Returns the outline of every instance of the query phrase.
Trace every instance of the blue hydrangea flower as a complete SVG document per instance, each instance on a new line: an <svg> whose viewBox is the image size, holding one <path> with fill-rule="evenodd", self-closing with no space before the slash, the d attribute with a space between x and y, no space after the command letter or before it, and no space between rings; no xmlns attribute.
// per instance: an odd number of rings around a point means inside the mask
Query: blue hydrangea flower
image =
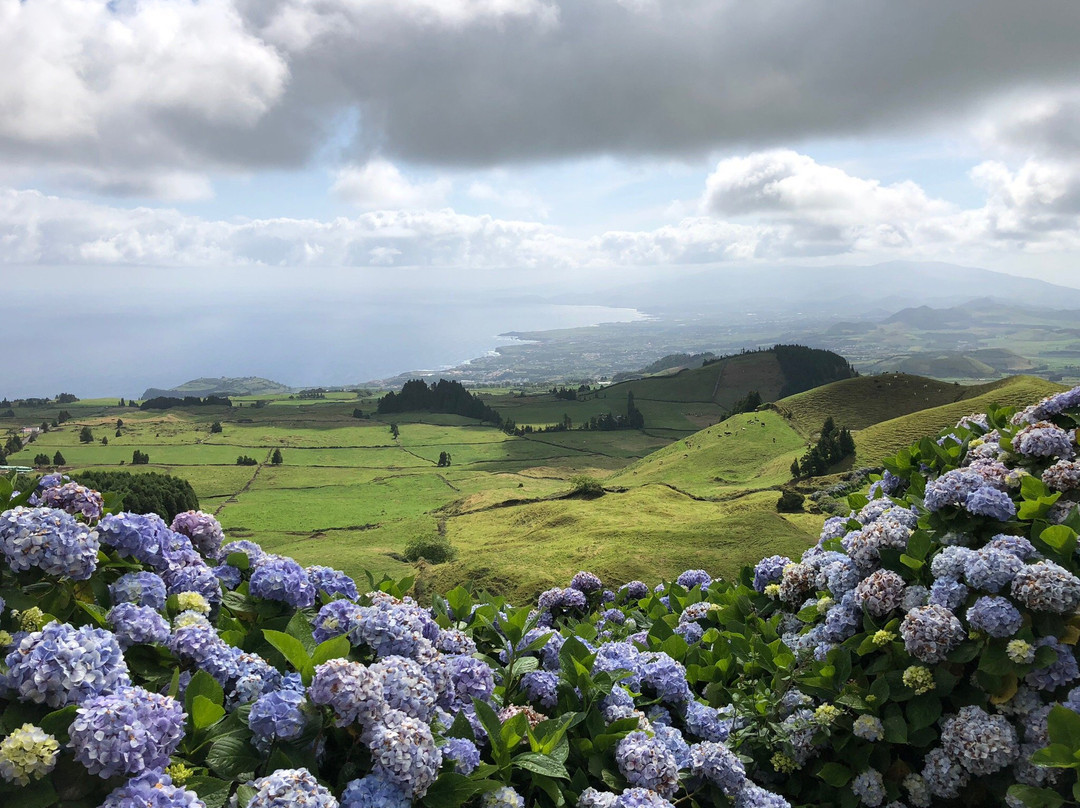
<svg viewBox="0 0 1080 808"><path fill-rule="evenodd" d="M255 566L265 559L267 555L257 543L247 540L240 540L228 543L221 547L214 560L220 563L225 562L229 555L236 553L243 553L247 556L251 566Z"/></svg>
<svg viewBox="0 0 1080 808"><path fill-rule="evenodd" d="M351 781L346 787L341 797L341 808L409 808L412 804L412 796L399 785L376 775L369 775L363 778Z"/></svg>
<svg viewBox="0 0 1080 808"><path fill-rule="evenodd" d="M130 603L120 603L109 611L107 618L121 647L126 648L133 644L148 643L165 643L170 635L169 625L157 611L148 606L140 606Z"/></svg>
<svg viewBox="0 0 1080 808"><path fill-rule="evenodd" d="M643 582L635 580L622 585L619 589L619 593L624 596L627 600L640 600L648 596L649 592L648 588Z"/></svg>
<svg viewBox="0 0 1080 808"><path fill-rule="evenodd" d="M305 699L303 693L290 690L282 690L268 693L259 697L252 705L248 718L248 725L254 735L256 746L265 750L276 740L292 740L300 736L304 729L307 718L304 711Z"/></svg>
<svg viewBox="0 0 1080 808"><path fill-rule="evenodd" d="M946 752L943 748L938 747L932 750L925 756L923 769L921 774L927 788L933 796L943 799L956 798L970 780L970 775L963 766Z"/></svg>
<svg viewBox="0 0 1080 808"><path fill-rule="evenodd" d="M674 808L673 804L655 791L645 788L635 787L624 790L617 798L614 803L614 808Z"/></svg>
<svg viewBox="0 0 1080 808"><path fill-rule="evenodd" d="M669 725L655 722L652 726L653 737L662 744L671 754L675 760L678 769L683 770L690 766L691 757L690 746L679 730Z"/></svg>
<svg viewBox="0 0 1080 808"><path fill-rule="evenodd" d="M69 731L76 760L84 764L90 773L108 779L119 774L136 775L148 770L165 768L183 736L185 716L180 704L171 697L151 692L139 687L126 687L113 694L97 696L87 699L79 706Z"/></svg>
<svg viewBox="0 0 1080 808"><path fill-rule="evenodd" d="M268 556L255 567L249 582L249 592L254 597L283 602L295 608L305 608L314 605L316 592L304 569L294 560L280 556Z"/></svg>
<svg viewBox="0 0 1080 808"><path fill-rule="evenodd" d="M101 544L115 548L121 555L130 556L160 572L170 566L166 558L166 548L172 544L172 537L178 535L169 530L161 517L155 514L140 515L132 513L107 514L97 526ZM197 560L198 555L192 546L192 552ZM190 545L190 540L183 537Z"/></svg>
<svg viewBox="0 0 1080 808"><path fill-rule="evenodd" d="M436 778L441 764L441 752L436 746L430 728L423 722L395 710L388 710L383 715L382 720L370 727L365 738L371 754L374 772L384 779L395 783L417 798L422 797Z"/></svg>
<svg viewBox="0 0 1080 808"><path fill-rule="evenodd" d="M104 693L108 693L130 684L128 669L118 642L110 632L87 626L76 629L72 626L53 621L40 631L26 634L7 655L5 662L9 669L5 684L23 700L59 708Z"/></svg>
<svg viewBox="0 0 1080 808"><path fill-rule="evenodd" d="M924 503L927 510L934 512L948 506L962 507L970 495L985 485L984 477L976 473L962 469L953 469L927 484L924 496Z"/></svg>
<svg viewBox="0 0 1080 808"><path fill-rule="evenodd" d="M1038 554L1029 540L1023 537L1004 534L998 534L989 542L985 545L985 549L996 549L1011 553L1021 560L1026 561L1030 560Z"/></svg>
<svg viewBox="0 0 1080 808"><path fill-rule="evenodd" d="M545 671L532 671L522 676L521 685L529 701L547 708L553 708L557 702L557 687L559 679L556 673Z"/></svg>
<svg viewBox="0 0 1080 808"><path fill-rule="evenodd" d="M963 576L969 557L975 552L968 548L959 546L947 546L931 560L931 572L935 578L945 578L959 581Z"/></svg>
<svg viewBox="0 0 1080 808"><path fill-rule="evenodd" d="M853 592L854 601L872 615L882 617L900 606L903 598L905 583L902 577L896 573L888 570L877 570L861 581Z"/></svg>
<svg viewBox="0 0 1080 808"><path fill-rule="evenodd" d="M538 606L540 610L558 614L574 611L584 611L587 607L587 600L585 594L579 590L570 588L553 588L541 593L538 599Z"/></svg>
<svg viewBox="0 0 1080 808"><path fill-rule="evenodd" d="M354 627L349 634L350 641L356 646L367 645L380 657L393 655L414 658L423 650L430 647L430 643L438 639L439 627L425 611L410 603L398 603L382 600L369 607L361 607Z"/></svg>
<svg viewBox="0 0 1080 808"><path fill-rule="evenodd" d="M99 808L206 808L205 804L196 793L173 785L170 776L160 771L147 771L132 778L111 792Z"/></svg>
<svg viewBox="0 0 1080 808"><path fill-rule="evenodd" d="M739 759L722 743L710 742L702 742L691 746L691 769L695 775L702 777L719 788L727 797L734 797L742 787L746 779L745 768Z"/></svg>
<svg viewBox="0 0 1080 808"><path fill-rule="evenodd" d="M170 526L171 530L186 536L191 540L194 547L205 557L214 558L220 551L224 539L224 535L221 525L213 515L195 509L176 514Z"/></svg>
<svg viewBox="0 0 1080 808"><path fill-rule="evenodd" d="M185 592L195 592L203 596L210 605L212 609L216 609L222 601L222 592L219 580L211 568L200 561L195 564L170 568L163 571L162 577L166 584L169 595Z"/></svg>
<svg viewBox="0 0 1080 808"><path fill-rule="evenodd" d="M601 591L603 587L601 579L593 573L584 571L580 571L573 576L570 584L570 588L589 594Z"/></svg>
<svg viewBox="0 0 1080 808"><path fill-rule="evenodd" d="M211 571L218 579L222 588L231 591L236 589L242 581L242 572L237 568L228 564L220 564L211 567Z"/></svg>
<svg viewBox="0 0 1080 808"><path fill-rule="evenodd" d="M861 803L869 808L876 808L884 802L886 793L881 773L874 769L868 769L854 778L851 784L852 791L859 798Z"/></svg>
<svg viewBox="0 0 1080 808"><path fill-rule="evenodd" d="M488 702L494 693L495 683L491 667L482 661L468 656L451 656L446 659L446 667L448 674L448 686L440 695L440 703L445 709L453 710L472 704L474 698Z"/></svg>
<svg viewBox="0 0 1080 808"><path fill-rule="evenodd" d="M769 791L747 780L735 799L735 808L791 808L790 803L779 795Z"/></svg>
<svg viewBox="0 0 1080 808"><path fill-rule="evenodd" d="M155 610L160 610L164 609L167 596L167 591L165 583L159 575L153 572L143 571L124 574L110 586L110 596L114 604L125 603L132 603L136 605L149 607Z"/></svg>
<svg viewBox="0 0 1080 808"><path fill-rule="evenodd" d="M576 808L614 808L618 796L612 792L601 792L591 787L581 792L576 803Z"/></svg>
<svg viewBox="0 0 1080 808"><path fill-rule="evenodd" d="M791 559L785 556L774 555L765 558L758 562L754 570L753 588L760 593L764 591L765 587L769 584L779 582L784 568L791 563Z"/></svg>
<svg viewBox="0 0 1080 808"><path fill-rule="evenodd" d="M967 706L960 709L958 713L943 720L941 726L941 747L945 753L958 762L970 773L977 776L984 776L1000 770L1015 760L1018 754L1018 743L1015 731L1004 716L990 715L977 706Z"/></svg>
<svg viewBox="0 0 1080 808"><path fill-rule="evenodd" d="M370 671L382 682L384 699L389 707L426 723L430 721L434 713L436 698L434 685L417 662L406 657L390 656L382 659L370 666Z"/></svg>
<svg viewBox="0 0 1080 808"><path fill-rule="evenodd" d="M936 579L931 587L928 600L929 604L943 607L950 610L955 610L964 602L969 593L968 587L955 580L945 577Z"/></svg>
<svg viewBox="0 0 1080 808"><path fill-rule="evenodd" d="M1008 521L1016 515L1016 507L1008 494L990 486L982 486L970 494L964 501L964 507L969 513L992 518L1002 521Z"/></svg>
<svg viewBox="0 0 1080 808"><path fill-rule="evenodd" d="M477 652L476 642L464 632L455 628L440 629L439 635L435 643L435 647L444 654L459 655L471 655Z"/></svg>
<svg viewBox="0 0 1080 808"><path fill-rule="evenodd" d="M55 509L18 507L0 514L0 552L14 571L24 571L35 567L50 575L66 577L76 580L87 580L96 569L99 545L97 533L64 511Z"/></svg>
<svg viewBox="0 0 1080 808"><path fill-rule="evenodd" d="M708 588L713 579L706 571L698 569L696 570L687 570L680 574L676 580L677 584L684 589L689 590L699 585L703 590Z"/></svg>
<svg viewBox="0 0 1080 808"><path fill-rule="evenodd" d="M1074 457L1074 434L1072 429L1067 431L1049 422L1036 422L1020 429L1012 439L1013 450L1028 458L1044 458L1055 457L1067 460Z"/></svg>
<svg viewBox="0 0 1080 808"><path fill-rule="evenodd" d="M731 731L733 722L719 710L691 699L686 706L686 710L683 717L687 732L692 735L707 741L720 742L726 741Z"/></svg>
<svg viewBox="0 0 1080 808"><path fill-rule="evenodd" d="M361 664L343 659L335 659L322 664L317 667L308 691L308 697L313 704L329 706L334 713L336 726L345 726L355 723L367 725L375 722L386 709L382 683L370 669Z"/></svg>
<svg viewBox="0 0 1080 808"><path fill-rule="evenodd" d="M848 531L847 523L848 518L840 516L834 516L825 520L820 534L819 543L835 539L842 538Z"/></svg>
<svg viewBox="0 0 1080 808"><path fill-rule="evenodd" d="M665 796L672 796L678 790L678 768L675 758L663 743L641 731L635 731L630 733L618 742L616 749L616 762L620 771L631 785L653 790Z"/></svg>
<svg viewBox="0 0 1080 808"><path fill-rule="evenodd" d="M829 642L838 643L854 635L862 622L861 607L857 601L854 592L847 592L839 602L830 607L826 613L825 620L821 627L821 636Z"/></svg>
<svg viewBox="0 0 1080 808"><path fill-rule="evenodd" d="M320 643L337 636L349 634L359 625L359 618L361 614L361 607L347 600L335 600L322 607L312 623L313 636L316 641Z"/></svg>
<svg viewBox="0 0 1080 808"><path fill-rule="evenodd" d="M343 572L327 566L315 565L305 568L309 579L315 589L331 596L340 595L348 599L355 600L359 595L356 584L353 579Z"/></svg>
<svg viewBox="0 0 1080 808"><path fill-rule="evenodd" d="M480 765L480 753L475 743L467 739L451 738L441 747L443 760L452 762L457 773L464 775L470 775Z"/></svg>
<svg viewBox="0 0 1080 808"><path fill-rule="evenodd" d="M281 769L254 781L255 795L248 804L247 808L293 808L298 805L307 808L339 808L339 803L327 789L318 783L317 779L305 768L298 769Z"/></svg>
<svg viewBox="0 0 1080 808"><path fill-rule="evenodd" d="M1037 644L1038 647L1050 647L1056 652L1056 659L1047 666L1035 669L1029 672L1025 678L1025 683L1030 686L1039 690L1052 691L1075 682L1080 676L1080 670L1073 649L1069 646L1058 641L1053 637L1042 637Z"/></svg>
<svg viewBox="0 0 1080 808"><path fill-rule="evenodd" d="M985 596L978 599L967 611L965 615L969 625L974 630L983 632L995 638L1004 638L1014 636L1023 624L1023 617L1013 604L1005 598L996 596Z"/></svg>
<svg viewBox="0 0 1080 808"><path fill-rule="evenodd" d="M655 652L641 655L644 663L641 667L641 681L643 686L652 689L661 701L672 704L680 704L688 700L691 695L686 679L685 667L665 653Z"/></svg>

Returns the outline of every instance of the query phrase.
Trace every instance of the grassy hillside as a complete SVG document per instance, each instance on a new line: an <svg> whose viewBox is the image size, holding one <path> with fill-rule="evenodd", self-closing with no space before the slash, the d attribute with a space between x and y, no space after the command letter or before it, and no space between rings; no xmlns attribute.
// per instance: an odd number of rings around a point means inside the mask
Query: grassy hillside
<svg viewBox="0 0 1080 808"><path fill-rule="evenodd" d="M1015 376L994 383L964 388L965 396L958 401L930 408L874 424L855 433L857 452L856 465L872 465L927 435L935 434L941 430L954 424L963 416L972 412L982 412L991 404L1002 406L1025 406L1044 396L1066 389L1062 386L1036 377L1026 376Z"/></svg>
<svg viewBox="0 0 1080 808"><path fill-rule="evenodd" d="M752 495L727 503L701 502L662 485L648 485L590 500L574 499L542 502L465 514L447 520L445 533L458 551L458 560L426 569L421 578L429 590L443 590L465 580L508 594L516 602L525 601L543 589L562 584L579 569L593 570L607 582L618 583L633 579L670 579L688 568L705 568L733 577L742 565L774 553L796 555L815 538L775 512L775 492Z"/></svg>

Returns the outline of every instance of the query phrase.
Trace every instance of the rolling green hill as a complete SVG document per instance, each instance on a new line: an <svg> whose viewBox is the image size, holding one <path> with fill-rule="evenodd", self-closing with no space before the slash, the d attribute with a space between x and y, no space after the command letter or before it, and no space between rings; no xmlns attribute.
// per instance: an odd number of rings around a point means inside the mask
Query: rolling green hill
<svg viewBox="0 0 1080 808"><path fill-rule="evenodd" d="M229 394L241 396L254 395L273 395L291 392L291 388L278 382L259 377L222 377L218 378L202 378L191 380L175 387L166 389L158 388L148 388L142 395L143 400L161 396L193 396L224 395Z"/></svg>
<svg viewBox="0 0 1080 808"><path fill-rule="evenodd" d="M857 452L856 465L872 465L927 435L932 435L954 424L962 417L972 412L982 412L991 404L1002 406L1026 406L1047 395L1064 390L1064 386L1031 376L1014 376L997 382L964 388L968 395L955 402L925 409L871 425L855 433Z"/></svg>

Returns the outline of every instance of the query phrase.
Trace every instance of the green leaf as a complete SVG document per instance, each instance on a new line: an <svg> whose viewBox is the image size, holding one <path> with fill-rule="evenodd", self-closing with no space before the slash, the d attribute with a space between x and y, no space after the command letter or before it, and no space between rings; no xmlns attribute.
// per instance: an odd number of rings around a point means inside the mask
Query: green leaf
<svg viewBox="0 0 1080 808"><path fill-rule="evenodd" d="M850 769L840 764L830 762L824 764L816 775L823 780L829 785L835 788L840 788L846 785L852 778L853 774Z"/></svg>
<svg viewBox="0 0 1080 808"><path fill-rule="evenodd" d="M194 729L205 729L216 723L224 716L225 712L223 707L210 701L206 696L196 695L193 700L191 714Z"/></svg>
<svg viewBox="0 0 1080 808"><path fill-rule="evenodd" d="M314 638L311 623L311 616L302 610L293 614L286 628L286 633L291 636L299 640L306 653L310 656L313 652L317 644Z"/></svg>
<svg viewBox="0 0 1080 808"><path fill-rule="evenodd" d="M54 736L63 744L68 740L68 730L76 715L77 705L69 705L66 707L49 713L40 720L39 725L44 731Z"/></svg>
<svg viewBox="0 0 1080 808"><path fill-rule="evenodd" d="M222 808L228 800L231 784L221 779L205 776L194 776L184 783L184 788L195 792L208 808Z"/></svg>
<svg viewBox="0 0 1080 808"><path fill-rule="evenodd" d="M443 772L423 797L423 804L429 808L458 808L470 800L474 795L493 790L503 784L497 781L488 779L474 780L454 772Z"/></svg>
<svg viewBox="0 0 1080 808"><path fill-rule="evenodd" d="M1064 525L1055 525L1046 528L1039 535L1039 539L1061 555L1071 557L1076 550L1078 535L1075 531Z"/></svg>
<svg viewBox="0 0 1080 808"><path fill-rule="evenodd" d="M1049 737L1052 744L1061 744L1072 749L1074 753L1080 751L1080 715L1070 709L1060 706L1056 706L1051 709L1048 718L1048 727Z"/></svg>
<svg viewBox="0 0 1080 808"><path fill-rule="evenodd" d="M224 701L224 692L221 686L204 670L198 670L192 677L185 692L185 709L191 713L194 700L198 696L203 696L210 700L213 704L222 705Z"/></svg>
<svg viewBox="0 0 1080 808"><path fill-rule="evenodd" d="M54 805L59 798L49 778L31 781L27 786L20 787L17 793L17 798L11 802L12 808L43 808ZM5 799L4 804L9 804Z"/></svg>
<svg viewBox="0 0 1080 808"><path fill-rule="evenodd" d="M246 785L240 785L237 789L236 795L237 795L238 808L247 808L253 798L257 795L257 791L254 787Z"/></svg>
<svg viewBox="0 0 1080 808"><path fill-rule="evenodd" d="M243 738L233 735L229 735L217 739L212 743L207 754L206 763L215 773L226 779L237 779L254 772L262 762L262 757ZM247 804L241 801L240 806Z"/></svg>
<svg viewBox="0 0 1080 808"><path fill-rule="evenodd" d="M1035 752L1030 760L1038 766L1058 768L1075 768L1080 767L1080 761L1076 757L1071 747L1061 744L1053 743L1048 746Z"/></svg>
<svg viewBox="0 0 1080 808"><path fill-rule="evenodd" d="M545 755L530 752L515 756L512 761L515 766L539 774L558 779L569 779L569 774L563 764Z"/></svg>
<svg viewBox="0 0 1080 808"><path fill-rule="evenodd" d="M236 568L243 572L248 570L250 567L250 560L248 554L244 551L230 553L225 560L227 564Z"/></svg>
<svg viewBox="0 0 1080 808"><path fill-rule="evenodd" d="M1064 803L1064 799L1051 789L1016 784L1009 787L1008 792L1009 796L1019 799L1027 808L1060 808Z"/></svg>
<svg viewBox="0 0 1080 808"><path fill-rule="evenodd" d="M1029 500L1035 500L1050 495L1050 490L1044 482L1038 476L1032 475L1026 475L1021 478L1021 493L1024 499Z"/></svg>
<svg viewBox="0 0 1080 808"><path fill-rule="evenodd" d="M942 714L941 698L931 693L916 696L907 704L906 711L910 729L914 731L933 725Z"/></svg>
<svg viewBox="0 0 1080 808"><path fill-rule="evenodd" d="M296 671L303 673L310 668L312 664L310 656L299 639L283 632L263 629L263 637L286 658Z"/></svg>
<svg viewBox="0 0 1080 808"><path fill-rule="evenodd" d="M885 732L885 740L891 743L903 744L907 743L907 725L897 707L896 711L888 715L883 719L883 723Z"/></svg>
<svg viewBox="0 0 1080 808"><path fill-rule="evenodd" d="M346 636L342 635L327 640L321 643L315 648L310 661L313 668L332 659L342 658L347 657L351 649L351 644Z"/></svg>

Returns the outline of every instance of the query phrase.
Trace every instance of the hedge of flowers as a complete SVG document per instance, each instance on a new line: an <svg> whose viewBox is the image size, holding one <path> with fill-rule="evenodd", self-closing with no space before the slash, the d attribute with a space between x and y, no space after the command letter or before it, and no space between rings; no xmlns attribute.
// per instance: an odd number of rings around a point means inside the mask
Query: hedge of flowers
<svg viewBox="0 0 1080 808"><path fill-rule="evenodd" d="M0 479L0 805L236 808L433 806L618 808L835 806L1025 805L1049 808L1080 800L1080 787L1066 769L1080 770L1080 671L1074 649L1080 635L1078 559L1080 461L1075 459L1080 387L1017 413L1005 409L967 417L936 440L927 438L887 462L866 493L850 496L851 514L826 520L820 541L797 561L773 555L728 583L696 569L651 589L639 580L611 587L589 572L541 595L535 607L517 607L458 588L423 607L407 596L412 581L368 580L367 593L340 571L275 556L249 541L228 542L213 516L189 511L168 524L156 516L124 513L107 497L53 474L18 492L12 479Z"/></svg>

